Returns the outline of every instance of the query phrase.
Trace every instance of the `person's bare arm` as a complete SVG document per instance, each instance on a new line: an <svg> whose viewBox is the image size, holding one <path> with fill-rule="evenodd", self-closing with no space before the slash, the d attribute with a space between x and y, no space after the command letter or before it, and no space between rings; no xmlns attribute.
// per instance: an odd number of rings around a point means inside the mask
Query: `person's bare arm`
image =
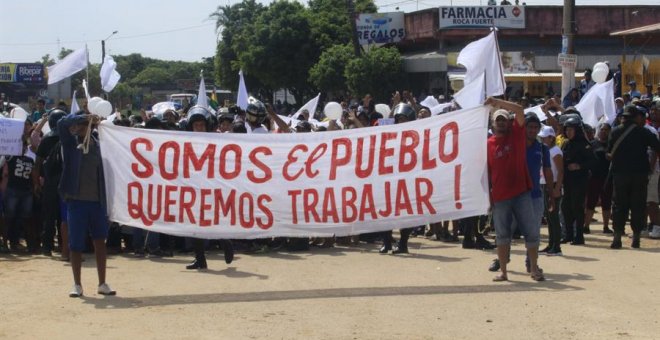
<svg viewBox="0 0 660 340"><path fill-rule="evenodd" d="M514 113L514 117L520 126L524 126L525 119L523 107L515 103L490 97L489 96L484 104L492 106L498 109L503 109Z"/></svg>
<svg viewBox="0 0 660 340"><path fill-rule="evenodd" d="M275 112L270 104L267 104L266 107L267 112L269 117L270 118L276 123L280 131L288 133L292 132L291 129L284 120L281 119Z"/></svg>
<svg viewBox="0 0 660 340"><path fill-rule="evenodd" d="M554 116L550 113L550 109L555 109L553 110L557 111L557 108L553 99L551 99L547 101L542 105L541 104L541 109L547 117L546 121L546 125L552 126L551 127L555 130L553 131L558 131L559 126L559 122L555 116Z"/></svg>
<svg viewBox="0 0 660 340"><path fill-rule="evenodd" d="M354 110L349 110L349 116L348 120L358 128L363 128L364 126L355 114Z"/></svg>
<svg viewBox="0 0 660 340"><path fill-rule="evenodd" d="M551 168L547 167L544 167L543 170L544 177L546 182L546 190L548 193L548 198L549 198L547 202L548 206L548 211L554 211L555 208L553 196L554 187L553 185L554 181L553 174Z"/></svg>
<svg viewBox="0 0 660 340"><path fill-rule="evenodd" d="M558 154L553 157L552 161L553 161L557 169L557 177L555 181L554 186L553 192L552 194L554 198L558 198L561 197L561 189L563 184L564 170L563 160L563 156Z"/></svg>

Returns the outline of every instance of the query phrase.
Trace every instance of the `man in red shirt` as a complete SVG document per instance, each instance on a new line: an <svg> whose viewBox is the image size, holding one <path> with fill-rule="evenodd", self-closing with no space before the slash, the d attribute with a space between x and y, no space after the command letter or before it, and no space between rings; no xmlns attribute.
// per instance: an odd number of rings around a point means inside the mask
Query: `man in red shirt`
<svg viewBox="0 0 660 340"><path fill-rule="evenodd" d="M493 221L496 233L497 252L501 270L501 274L493 278L496 282L508 280L507 271L507 263L509 259L513 221L514 217L518 223L518 227L525 238L526 246L530 261L531 277L538 282L544 279L537 265L539 240L538 234L535 230L536 223L533 204L531 196L532 184L526 161L526 141L525 118L523 108L519 105L506 101L493 98L488 98L485 104L490 105L497 109L492 116L492 126L494 134L488 140L488 165L491 189L491 194ZM514 112L513 121L509 112Z"/></svg>

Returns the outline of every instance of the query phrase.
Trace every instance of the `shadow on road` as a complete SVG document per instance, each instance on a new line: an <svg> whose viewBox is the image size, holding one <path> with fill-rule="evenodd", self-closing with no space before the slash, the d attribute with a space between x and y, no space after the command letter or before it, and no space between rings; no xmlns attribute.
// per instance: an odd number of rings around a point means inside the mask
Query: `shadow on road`
<svg viewBox="0 0 660 340"><path fill-rule="evenodd" d="M118 309L139 308L155 306L183 305L221 303L253 302L318 299L376 297L449 294L473 294L515 292L525 292L574 291L583 290L583 288L566 284L561 282L577 280L591 280L590 276L578 274L572 275L557 274L548 276L548 281L540 283L532 282L512 282L499 284L444 286L415 286L393 287L363 287L276 291L198 294L133 297L123 297L119 296L98 298L82 297L84 303L92 305L98 309ZM225 275L246 275L251 276L256 275L232 271L230 267L217 273L225 272Z"/></svg>

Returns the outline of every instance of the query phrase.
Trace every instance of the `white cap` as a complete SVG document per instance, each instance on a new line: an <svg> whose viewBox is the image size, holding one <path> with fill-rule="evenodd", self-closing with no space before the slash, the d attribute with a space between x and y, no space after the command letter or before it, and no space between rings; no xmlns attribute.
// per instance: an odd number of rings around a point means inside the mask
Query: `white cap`
<svg viewBox="0 0 660 340"><path fill-rule="evenodd" d="M556 137L554 129L550 126L544 126L541 130L538 135L539 137L543 138L551 136Z"/></svg>

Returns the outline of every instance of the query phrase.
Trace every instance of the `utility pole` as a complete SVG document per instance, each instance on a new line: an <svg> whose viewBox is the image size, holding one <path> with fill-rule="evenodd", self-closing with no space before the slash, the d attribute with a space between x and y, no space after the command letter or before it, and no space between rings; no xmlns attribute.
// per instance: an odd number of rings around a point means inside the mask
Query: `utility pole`
<svg viewBox="0 0 660 340"><path fill-rule="evenodd" d="M114 35L118 33L118 31L113 31L108 37L102 40L101 39L102 51L102 59L101 64L102 66L105 58L106 51L105 53L105 41L109 39Z"/></svg>
<svg viewBox="0 0 660 340"><path fill-rule="evenodd" d="M569 58L575 61L571 62L562 63L562 79L561 88L562 98L564 98L575 85L575 70L577 63L577 56L575 55L574 40L576 31L575 16L575 0L564 0L563 15L562 44L562 49L561 53L573 57Z"/></svg>
<svg viewBox="0 0 660 340"><path fill-rule="evenodd" d="M355 12L355 8L353 0L347 0L348 14L351 25L352 37L352 41L354 48L355 55L359 57L361 54L361 48L358 39L357 34L356 17Z"/></svg>

